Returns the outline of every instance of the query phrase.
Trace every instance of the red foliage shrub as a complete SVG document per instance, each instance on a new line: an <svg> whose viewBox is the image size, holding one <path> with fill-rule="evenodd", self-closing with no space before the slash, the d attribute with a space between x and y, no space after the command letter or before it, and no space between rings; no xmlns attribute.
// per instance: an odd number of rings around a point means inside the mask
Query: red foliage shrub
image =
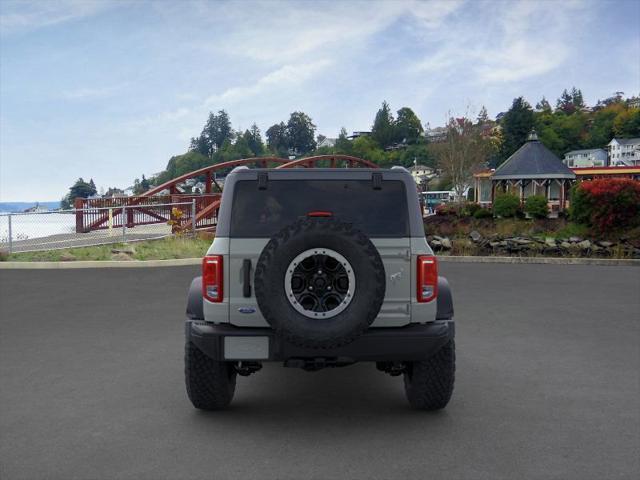
<svg viewBox="0 0 640 480"><path fill-rule="evenodd" d="M437 206L435 210L436 215L449 216L458 216L459 212L459 209L457 205L452 203L444 203Z"/></svg>
<svg viewBox="0 0 640 480"><path fill-rule="evenodd" d="M572 201L572 216L574 220L590 224L602 233L608 230L617 230L625 228L631 228L640 225L640 182L629 179L613 178L615 179L599 179L580 183L574 190Z"/></svg>

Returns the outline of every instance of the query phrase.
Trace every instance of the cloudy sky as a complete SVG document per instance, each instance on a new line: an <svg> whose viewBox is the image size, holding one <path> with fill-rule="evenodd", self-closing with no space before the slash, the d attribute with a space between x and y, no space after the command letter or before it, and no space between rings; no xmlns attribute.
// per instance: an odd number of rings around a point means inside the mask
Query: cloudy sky
<svg viewBox="0 0 640 480"><path fill-rule="evenodd" d="M524 95L533 105L544 95L554 101L564 88L579 86L590 104L619 90L637 95L640 90L640 2L543 1L529 2L444 1L328 2L233 2L40 0L23 1L0 0L0 201L58 200L77 177L93 178L99 187L130 186L134 177L163 170L170 156L185 152L190 137L199 134L209 110L227 109L235 128L247 128L255 121L263 131L296 110L308 112L323 135L336 136L342 125L351 131L369 129L378 106L385 98L394 110L407 105L432 126L443 125L447 111L460 114L486 105L491 116L507 109L515 96Z"/></svg>

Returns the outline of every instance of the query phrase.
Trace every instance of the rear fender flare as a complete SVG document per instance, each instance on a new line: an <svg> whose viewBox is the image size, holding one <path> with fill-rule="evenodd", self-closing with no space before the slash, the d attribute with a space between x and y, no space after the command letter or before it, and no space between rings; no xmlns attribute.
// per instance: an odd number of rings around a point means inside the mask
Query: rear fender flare
<svg viewBox="0 0 640 480"><path fill-rule="evenodd" d="M192 320L204 320L202 287L202 277L198 276L192 280L188 293L186 313L187 317Z"/></svg>
<svg viewBox="0 0 640 480"><path fill-rule="evenodd" d="M450 285L445 277L439 276L438 279L438 286L437 307L436 320L451 320L454 315L453 300Z"/></svg>

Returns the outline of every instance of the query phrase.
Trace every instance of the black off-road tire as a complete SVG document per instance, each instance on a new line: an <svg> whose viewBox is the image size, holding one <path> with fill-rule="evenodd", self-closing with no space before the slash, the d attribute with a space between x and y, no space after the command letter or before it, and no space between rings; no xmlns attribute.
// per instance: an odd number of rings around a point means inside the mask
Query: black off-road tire
<svg viewBox="0 0 640 480"><path fill-rule="evenodd" d="M352 225L332 218L303 218L286 227L272 238L261 253L254 276L256 300L265 319L272 327L277 335L292 344L308 348L331 349L350 343L363 333L376 318L383 303L386 289L384 265L377 250L367 236ZM304 251L316 248L325 248L333 250L344 256L351 265L355 276L355 292L349 305L341 312L330 318L310 318L295 310L285 295L284 282L287 269L294 258Z"/></svg>
<svg viewBox="0 0 640 480"><path fill-rule="evenodd" d="M438 410L444 408L449 402L453 392L455 377L455 343L453 338L428 360L413 362L408 362L406 371L404 375L405 393L410 404L413 408L425 410Z"/></svg>
<svg viewBox="0 0 640 480"><path fill-rule="evenodd" d="M207 356L192 343L188 341L185 344L185 378L187 393L190 400L195 408L205 410L218 410L227 407L233 399L236 383L236 372L232 362L215 361Z"/></svg>

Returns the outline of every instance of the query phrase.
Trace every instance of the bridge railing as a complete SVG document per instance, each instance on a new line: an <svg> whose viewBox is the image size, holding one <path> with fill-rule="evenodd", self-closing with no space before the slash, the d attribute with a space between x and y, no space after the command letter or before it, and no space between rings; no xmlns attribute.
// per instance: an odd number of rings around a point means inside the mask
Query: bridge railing
<svg viewBox="0 0 640 480"><path fill-rule="evenodd" d="M182 225L191 224L194 213L202 210L220 199L220 194L187 195L183 194L171 195L118 197L108 198L79 198L75 200L76 233L85 233L97 230L122 227L124 225L128 228L141 225L164 224L173 221L177 230ZM212 211L211 215L198 219L196 223L196 228L210 228L216 225L217 219L217 211ZM175 208L181 213L176 215ZM195 204L195 212L191 206Z"/></svg>

